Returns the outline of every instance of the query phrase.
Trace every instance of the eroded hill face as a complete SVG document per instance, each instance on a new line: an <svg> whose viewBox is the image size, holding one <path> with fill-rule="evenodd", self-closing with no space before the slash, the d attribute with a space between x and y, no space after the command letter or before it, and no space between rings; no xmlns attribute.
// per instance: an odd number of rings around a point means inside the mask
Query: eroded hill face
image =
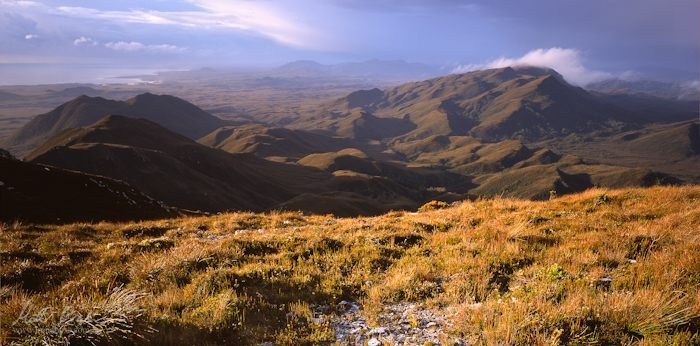
<svg viewBox="0 0 700 346"><path fill-rule="evenodd" d="M320 344L407 340L411 343L486 344L633 344L637 343L690 345L697 342L700 311L700 236L700 187L656 187L646 189L594 190L541 202L499 198L445 205L433 202L417 213L395 212L375 217L343 218L277 212L266 214L239 213L135 223L85 223L61 226L5 225L0 233L0 284L3 312L0 316L0 340L24 343L42 338L71 345L87 338L97 343L125 342L143 345L167 342L173 344Z"/></svg>

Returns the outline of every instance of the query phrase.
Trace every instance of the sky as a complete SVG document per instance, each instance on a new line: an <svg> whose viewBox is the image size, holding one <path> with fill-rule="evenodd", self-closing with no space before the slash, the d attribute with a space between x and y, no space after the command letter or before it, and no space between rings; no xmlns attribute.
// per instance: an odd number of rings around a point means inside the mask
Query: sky
<svg viewBox="0 0 700 346"><path fill-rule="evenodd" d="M0 65L59 64L74 66L102 65L116 67L175 69L240 65L276 65L295 60L314 60L324 63L333 63L374 59L397 59L434 65L453 72L517 64L544 65L555 68L568 79L580 84L611 77L698 80L699 9L697 0L369 0L130 0L108 1L46 0L0 0Z"/></svg>

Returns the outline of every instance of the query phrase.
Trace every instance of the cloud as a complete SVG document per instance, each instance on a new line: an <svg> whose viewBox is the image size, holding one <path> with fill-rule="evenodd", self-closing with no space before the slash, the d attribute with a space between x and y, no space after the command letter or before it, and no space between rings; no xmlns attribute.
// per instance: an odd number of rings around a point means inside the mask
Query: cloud
<svg viewBox="0 0 700 346"><path fill-rule="evenodd" d="M38 39L39 37L39 35L35 34L27 34L24 36L25 40L31 40Z"/></svg>
<svg viewBox="0 0 700 346"><path fill-rule="evenodd" d="M109 42L104 45L107 48L118 51L133 52L145 52L168 53L177 53L184 52L188 48L167 44L156 44L158 45L145 44L138 42L133 41L129 42L121 41L115 42Z"/></svg>
<svg viewBox="0 0 700 346"><path fill-rule="evenodd" d="M73 41L73 45L77 46L86 45L90 45L95 46L99 44L97 41L89 37L82 36L78 38L77 38Z"/></svg>
<svg viewBox="0 0 700 346"><path fill-rule="evenodd" d="M481 69L498 68L510 66L531 66L552 68L558 72L569 82L580 85L584 85L612 77L612 74L600 71L590 70L583 66L580 50L556 47L547 49L535 49L518 58L508 58L502 57L484 64L474 64L460 65L451 72L456 73L462 73Z"/></svg>
<svg viewBox="0 0 700 346"><path fill-rule="evenodd" d="M61 6L57 8L60 13L75 17L91 19L107 20L120 23L132 23L156 25L168 25L207 29L214 29L237 30L256 34L289 46L310 48L315 47L319 42L317 33L308 28L300 22L290 19L290 15L264 2L241 1L235 2L226 2L214 0L186 0L198 10L184 11L167 11L134 9L122 11L104 10L82 7Z"/></svg>

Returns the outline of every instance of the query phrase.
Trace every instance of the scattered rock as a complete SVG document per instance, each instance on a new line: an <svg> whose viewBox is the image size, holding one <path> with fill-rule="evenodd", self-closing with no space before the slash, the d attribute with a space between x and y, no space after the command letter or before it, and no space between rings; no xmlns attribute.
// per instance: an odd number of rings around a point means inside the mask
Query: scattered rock
<svg viewBox="0 0 700 346"><path fill-rule="evenodd" d="M605 290L609 290L611 286L612 280L612 278L608 277L601 277L595 281L595 287L598 288Z"/></svg>
<svg viewBox="0 0 700 346"><path fill-rule="evenodd" d="M445 334L444 328L451 325L446 314L454 314L453 310L436 310L409 303L399 303L388 306L378 315L378 326L370 327L363 310L356 302L342 301L336 305L336 311L332 312L325 306L318 305L310 306L314 311L314 315L322 318L312 320L315 324L317 320L330 324L335 332L337 342L342 345L380 345L384 344L397 345L423 345L428 344L437 346L441 345L440 340L451 340L456 345L467 345L463 340L452 338Z"/></svg>
<svg viewBox="0 0 700 346"><path fill-rule="evenodd" d="M368 342L368 346L381 346L381 342L377 339L375 338L371 338Z"/></svg>
<svg viewBox="0 0 700 346"><path fill-rule="evenodd" d="M387 332L386 328L382 327L377 327L372 329L366 334L371 335L382 335L387 333Z"/></svg>

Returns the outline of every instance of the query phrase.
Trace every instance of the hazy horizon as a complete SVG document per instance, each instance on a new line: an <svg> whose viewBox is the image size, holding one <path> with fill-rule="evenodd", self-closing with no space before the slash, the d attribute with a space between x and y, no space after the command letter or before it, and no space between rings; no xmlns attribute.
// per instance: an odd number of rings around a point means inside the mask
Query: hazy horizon
<svg viewBox="0 0 700 346"><path fill-rule="evenodd" d="M0 66L5 84L52 83L65 75L65 82L80 82L118 76L95 71L92 78L84 71L98 65L108 70L177 70L207 67L220 68L237 65L271 67L298 60L311 60L326 64L373 60L401 60L429 65L447 73L517 64L553 67L577 84L614 77L674 80L698 80L698 4L691 0L677 0L661 3L651 0L636 1L568 3L546 0L531 1L526 6L514 1L494 3L480 0L400 1L333 0L321 4L305 0L284 2L276 0L250 1L185 0L173 1L122 1L118 3L88 3L72 0L13 1L1 0L0 5ZM44 70L31 74L32 66ZM77 79L75 74L87 75Z"/></svg>

